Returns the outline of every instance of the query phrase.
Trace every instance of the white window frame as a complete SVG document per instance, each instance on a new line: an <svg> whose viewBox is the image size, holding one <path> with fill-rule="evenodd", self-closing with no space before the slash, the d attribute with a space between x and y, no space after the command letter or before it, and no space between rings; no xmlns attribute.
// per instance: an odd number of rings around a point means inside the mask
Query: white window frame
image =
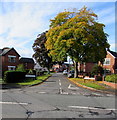
<svg viewBox="0 0 117 120"><path fill-rule="evenodd" d="M8 55L8 57L12 57L16 58L16 56L10 55Z"/></svg>
<svg viewBox="0 0 117 120"><path fill-rule="evenodd" d="M16 58L15 60L16 56L10 55L8 55L8 60L10 62L16 62ZM11 61L9 58L14 58L14 61Z"/></svg>
<svg viewBox="0 0 117 120"><path fill-rule="evenodd" d="M111 59L109 58L105 58L104 65L110 65ZM105 62L109 61L109 63L108 64Z"/></svg>
<svg viewBox="0 0 117 120"><path fill-rule="evenodd" d="M16 67L17 66L8 66L8 70L13 70L11 69L12 67L14 71Z"/></svg>

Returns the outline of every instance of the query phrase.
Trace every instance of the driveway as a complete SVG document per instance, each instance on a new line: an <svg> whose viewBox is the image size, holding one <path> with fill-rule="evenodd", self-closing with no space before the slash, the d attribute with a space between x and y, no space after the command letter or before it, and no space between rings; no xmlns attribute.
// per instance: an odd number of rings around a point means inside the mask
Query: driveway
<svg viewBox="0 0 117 120"><path fill-rule="evenodd" d="M104 120L107 118L114 118L116 117L115 106L115 96L110 94L101 93L92 91L82 88L79 87L70 82L62 73L55 73L47 80L43 83L42 84L30 87L11 89L2 90L2 100L0 103L1 106L2 104L2 118L25 118L26 120L30 118L72 118L70 119L77 118L103 118Z"/></svg>

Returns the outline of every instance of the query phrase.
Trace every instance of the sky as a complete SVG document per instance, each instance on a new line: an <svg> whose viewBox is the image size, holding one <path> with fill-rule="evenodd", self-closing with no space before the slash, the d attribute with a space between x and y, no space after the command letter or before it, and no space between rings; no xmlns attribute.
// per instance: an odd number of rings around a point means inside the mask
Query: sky
<svg viewBox="0 0 117 120"><path fill-rule="evenodd" d="M104 31L109 35L108 40L110 46L111 44L110 49L114 51L117 51L115 41L115 1L113 0L102 0L101 2L94 0L93 1L93 2L86 0L82 0L83 2L76 0L66 0L62 2L61 0L44 0L46 1L38 0L29 1L27 0L0 0L0 50L4 47L10 47L10 48L14 47L19 54L23 57L32 57L33 53L32 45L37 37L37 35L49 29L50 21L50 19L53 19L59 12L63 12L66 9L70 10L74 8L79 9L83 8L81 7L86 6L98 15L98 22L105 24L105 26Z"/></svg>

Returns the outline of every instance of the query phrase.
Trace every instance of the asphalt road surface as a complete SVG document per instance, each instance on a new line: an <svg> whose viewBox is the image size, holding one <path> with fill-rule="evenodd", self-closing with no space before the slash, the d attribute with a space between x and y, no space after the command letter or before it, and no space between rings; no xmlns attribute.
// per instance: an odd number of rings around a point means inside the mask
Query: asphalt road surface
<svg viewBox="0 0 117 120"><path fill-rule="evenodd" d="M116 117L115 101L115 97L114 95L97 92L91 91L87 89L82 88L75 85L68 80L66 76L62 75L62 73L54 73L48 80L43 83L39 85L34 86L15 89L9 89L1 90L2 92L2 99L0 103L2 106L2 118L24 118L27 120L30 118L72 118L70 119L77 118L102 118L107 119L105 118L115 119Z"/></svg>

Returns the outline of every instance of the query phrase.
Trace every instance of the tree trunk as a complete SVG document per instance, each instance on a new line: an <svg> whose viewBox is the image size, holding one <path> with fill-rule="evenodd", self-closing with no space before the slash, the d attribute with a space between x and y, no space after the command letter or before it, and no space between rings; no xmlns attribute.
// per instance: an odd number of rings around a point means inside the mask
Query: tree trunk
<svg viewBox="0 0 117 120"><path fill-rule="evenodd" d="M74 78L78 78L78 62L74 62L74 68L75 66L74 70L75 68L74 72L75 70L74 74Z"/></svg>
<svg viewBox="0 0 117 120"><path fill-rule="evenodd" d="M50 66L48 66L47 69L48 70L47 74L50 74Z"/></svg>

